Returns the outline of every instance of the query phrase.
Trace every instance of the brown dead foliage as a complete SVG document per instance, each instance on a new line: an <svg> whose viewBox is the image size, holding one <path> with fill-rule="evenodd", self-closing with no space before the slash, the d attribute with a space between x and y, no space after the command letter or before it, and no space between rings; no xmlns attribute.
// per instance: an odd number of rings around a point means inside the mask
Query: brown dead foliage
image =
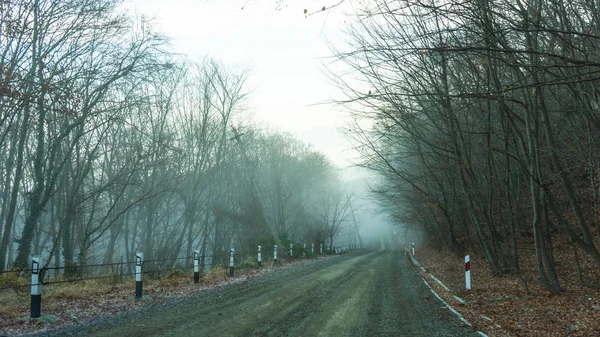
<svg viewBox="0 0 600 337"><path fill-rule="evenodd" d="M537 279L533 242L526 241L520 242L519 261L521 273L494 275L482 255L476 252L471 254L471 266L472 290L467 292L465 288L464 271L464 258L448 251L426 246L417 247L415 257L427 271L442 281L452 292L447 292L425 273L418 270L439 295L459 312L478 329L491 336L529 336L533 337L566 336L600 336L600 291L580 284L572 246L565 238L557 235L553 238L555 257L561 285L564 291L554 296L548 294L541 286ZM580 250L579 256L582 273L591 279L600 279L600 268ZM452 295L457 295L467 302L461 305Z"/></svg>

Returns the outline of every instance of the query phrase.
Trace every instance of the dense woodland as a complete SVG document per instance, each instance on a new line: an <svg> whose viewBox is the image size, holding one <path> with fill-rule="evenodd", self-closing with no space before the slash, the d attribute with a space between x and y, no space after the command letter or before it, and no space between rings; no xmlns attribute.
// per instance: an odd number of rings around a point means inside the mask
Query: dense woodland
<svg viewBox="0 0 600 337"><path fill-rule="evenodd" d="M382 183L374 189L382 203L392 211L397 221L415 229L424 229L434 241L459 253L476 250L484 254L494 273L519 272L520 242L534 242L538 278L548 292L557 294L562 288L557 273L553 240L566 237L574 249L573 255L593 260L600 267L598 207L600 156L600 6L596 0L547 0L403 1L373 0L357 5L357 20L347 31L347 45L334 48L338 63L353 70L342 75L332 71L331 76L345 91L347 99L342 102L353 112L353 121L348 133L354 140L362 156L360 164L379 172ZM581 284L596 288L600 283L580 272Z"/></svg>
<svg viewBox="0 0 600 337"><path fill-rule="evenodd" d="M156 32L147 20L124 13L117 0L0 0L0 270L29 266L33 254L42 256L48 265L67 266L65 274L79 265L133 260L136 252L143 252L145 259L189 257L195 249L219 262L225 250L236 247L236 254L255 255L257 244L270 245L284 241L332 245L348 219L353 198L342 186L336 171L324 156L290 135L252 125L247 100L249 93L246 83L248 71L208 59L192 62L172 53L167 38Z"/></svg>
<svg viewBox="0 0 600 337"><path fill-rule="evenodd" d="M0 0L0 270L29 265L31 254L40 255L51 265L70 266L131 260L135 252L143 251L146 259L186 257L196 249L218 261L231 246L241 255L252 255L257 246L293 241L332 245L345 224L350 223L353 199L326 158L290 135L252 125L248 105L247 70L225 65L211 58L193 62L171 52L167 38L154 30L151 22L122 11L117 0ZM534 243L538 279L550 294L562 291L553 245L557 237L568 239L576 256L587 258L600 267L599 197L600 188L600 8L593 0L409 1L374 0L355 4L346 44L331 44L336 60L329 75L348 97L342 102L353 117L347 132L361 154L360 165L378 172L381 181L373 191L397 222L415 230L424 230L434 242L460 253L478 249L496 274L520 271L519 256L524 241ZM599 287L600 282L579 270L581 285Z"/></svg>

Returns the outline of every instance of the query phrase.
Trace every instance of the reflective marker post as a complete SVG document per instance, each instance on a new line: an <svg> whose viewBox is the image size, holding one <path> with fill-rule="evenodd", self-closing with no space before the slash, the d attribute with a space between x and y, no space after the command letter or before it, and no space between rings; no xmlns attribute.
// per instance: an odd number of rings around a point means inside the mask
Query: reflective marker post
<svg viewBox="0 0 600 337"><path fill-rule="evenodd" d="M469 290L471 289L471 284L470 265L470 257L471 256L467 255L465 257L465 273L466 289Z"/></svg>
<svg viewBox="0 0 600 337"><path fill-rule="evenodd" d="M230 261L229 265L230 275L232 278L234 274L234 248L231 248L230 251Z"/></svg>
<svg viewBox="0 0 600 337"><path fill-rule="evenodd" d="M199 252L196 250L193 255L194 273L194 283L197 284L199 283Z"/></svg>
<svg viewBox="0 0 600 337"><path fill-rule="evenodd" d="M303 256L306 256L306 243L304 243L303 246Z"/></svg>
<svg viewBox="0 0 600 337"><path fill-rule="evenodd" d="M290 258L293 257L293 245L294 244L290 243L289 254Z"/></svg>
<svg viewBox="0 0 600 337"><path fill-rule="evenodd" d="M320 244L320 254L323 254L323 244Z"/></svg>
<svg viewBox="0 0 600 337"><path fill-rule="evenodd" d="M135 272L136 278L136 298L140 299L143 295L142 273L143 257L143 253L139 252L140 253L136 253L136 274Z"/></svg>
<svg viewBox="0 0 600 337"><path fill-rule="evenodd" d="M314 244L311 244L311 254L314 254Z"/></svg>
<svg viewBox="0 0 600 337"><path fill-rule="evenodd" d="M273 262L274 260L274 265L278 264L277 263L277 245L274 245L274 257Z"/></svg>
<svg viewBox="0 0 600 337"><path fill-rule="evenodd" d="M41 257L32 257L32 267L31 290L31 297L30 318L39 318L41 315L41 298L42 286L39 278L39 274L41 267Z"/></svg>
<svg viewBox="0 0 600 337"><path fill-rule="evenodd" d="M257 256L258 262L258 266L261 267L261 245L259 245L258 248L258 258Z"/></svg>

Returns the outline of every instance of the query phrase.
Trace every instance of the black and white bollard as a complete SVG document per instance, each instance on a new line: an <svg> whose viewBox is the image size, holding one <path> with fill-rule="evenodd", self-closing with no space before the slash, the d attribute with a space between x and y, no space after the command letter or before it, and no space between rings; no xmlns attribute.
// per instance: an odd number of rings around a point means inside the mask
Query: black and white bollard
<svg viewBox="0 0 600 337"><path fill-rule="evenodd" d="M315 255L314 254L314 244L311 244L311 254Z"/></svg>
<svg viewBox="0 0 600 337"><path fill-rule="evenodd" d="M143 294L142 272L143 260L143 253L136 253L136 274L135 272L136 278L136 298L138 299L142 298Z"/></svg>
<svg viewBox="0 0 600 337"><path fill-rule="evenodd" d="M293 245L294 244L290 243L289 254L290 258L293 257Z"/></svg>
<svg viewBox="0 0 600 337"><path fill-rule="evenodd" d="M303 256L306 256L306 243L304 243L303 246Z"/></svg>
<svg viewBox="0 0 600 337"><path fill-rule="evenodd" d="M323 254L323 244L320 244L320 254Z"/></svg>
<svg viewBox="0 0 600 337"><path fill-rule="evenodd" d="M465 257L465 273L466 289L469 290L471 289L471 284L470 265L470 257L471 256L467 255Z"/></svg>
<svg viewBox="0 0 600 337"><path fill-rule="evenodd" d="M258 254L257 258L258 262L258 266L261 267L262 263L261 262L261 247L259 244L258 249Z"/></svg>
<svg viewBox="0 0 600 337"><path fill-rule="evenodd" d="M197 284L199 283L199 252L196 250L193 255L194 273L194 283Z"/></svg>
<svg viewBox="0 0 600 337"><path fill-rule="evenodd" d="M32 267L31 290L31 299L30 318L39 318L41 315L41 299L42 287L41 280L39 279L41 267L41 257L32 257Z"/></svg>
<svg viewBox="0 0 600 337"><path fill-rule="evenodd" d="M415 244L413 241L412 246L412 254L414 257L415 251Z"/></svg>
<svg viewBox="0 0 600 337"><path fill-rule="evenodd" d="M234 275L234 248L231 248L230 251L230 255L229 266L230 276L233 277Z"/></svg>
<svg viewBox="0 0 600 337"><path fill-rule="evenodd" d="M273 262L275 266L277 263L277 245L274 245L274 255Z"/></svg>

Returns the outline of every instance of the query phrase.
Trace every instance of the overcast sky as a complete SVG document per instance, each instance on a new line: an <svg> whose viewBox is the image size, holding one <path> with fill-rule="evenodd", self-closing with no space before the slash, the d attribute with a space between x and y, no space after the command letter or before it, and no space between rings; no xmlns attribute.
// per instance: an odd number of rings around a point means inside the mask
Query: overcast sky
<svg viewBox="0 0 600 337"><path fill-rule="evenodd" d="M342 177L361 199L357 219L368 231L387 230L387 215L380 212L366 195L368 174L363 170L352 168L349 160L357 155L350 150L351 145L338 130L345 125L342 109L336 106L314 104L341 97L339 90L333 86L323 71L323 59L332 55L327 43L342 44L344 37L343 30L349 19L345 14L351 12L351 1L347 0L332 10L319 11L322 7L336 4L340 0L289 0L278 10L278 3L273 0L130 0L124 5L135 14L153 17L159 30L172 38L172 44L176 52L187 55L191 59L201 59L207 55L232 65L248 65L252 70L248 85L254 89L249 104L257 122L268 127L292 133L329 157L337 167L343 168ZM310 13L316 13L305 18L304 8Z"/></svg>
<svg viewBox="0 0 600 337"><path fill-rule="evenodd" d="M290 132L325 154L339 167L346 167L350 164L344 159L352 156L349 143L337 130L344 125L343 113L339 107L314 104L340 97L337 89L332 85L322 71L322 58L332 55L325 41L340 42L348 3L344 3L334 9L305 17L303 13L305 8L311 13L335 4L338 0L288 0L279 10L276 0L130 0L126 5L129 10L138 15L144 14L154 18L157 29L173 39L172 44L176 52L188 55L191 60L200 59L207 55L233 65L247 65L252 69L248 87L254 90L248 105L254 113L256 122L269 127Z"/></svg>

